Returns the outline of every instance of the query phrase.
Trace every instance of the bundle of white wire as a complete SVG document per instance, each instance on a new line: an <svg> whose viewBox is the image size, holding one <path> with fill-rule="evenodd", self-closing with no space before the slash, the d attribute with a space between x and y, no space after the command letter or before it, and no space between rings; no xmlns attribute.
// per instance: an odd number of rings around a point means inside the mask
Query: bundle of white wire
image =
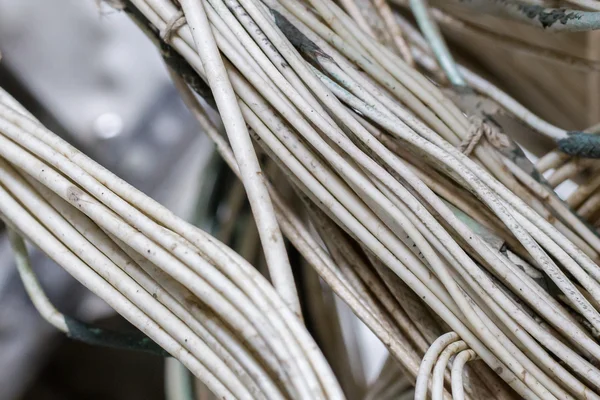
<svg viewBox="0 0 600 400"><path fill-rule="evenodd" d="M547 188L530 177L494 146L491 136L473 148L474 161L455 147L469 139L470 120L423 75L371 38L331 0L311 0L312 10L293 0L181 0L181 10L168 0L134 0L130 1L210 86L223 120L229 142L218 133L180 77L174 78L186 101L247 191L274 288L243 259L207 234L189 226L45 130L5 95L0 106L0 209L6 220L182 362L220 396L240 398L343 398L334 376L299 320L299 301L280 235L280 228L317 272L386 345L421 399L430 387L434 399L456 397L511 398L513 390L524 398L599 398L600 348L592 333L600 328L600 269L596 264L600 240ZM283 202L259 164L251 137L295 186L326 250L309 233L307 221ZM463 391L463 366L478 356L488 366L472 372ZM532 277L544 275L551 279L565 302L550 295ZM527 262L510 252L499 251L505 242Z"/></svg>
<svg viewBox="0 0 600 400"><path fill-rule="evenodd" d="M210 236L179 219L167 210L104 169L48 131L3 92L1 108L0 211L7 224L25 236L88 288L105 300L116 310L167 351L178 359L217 395L226 398L341 398L341 393L328 365L299 320L274 292L270 283L237 254Z"/></svg>
<svg viewBox="0 0 600 400"><path fill-rule="evenodd" d="M555 188L568 179L576 178L580 173L589 171L592 179L582 182L577 189L570 193L565 203L570 207L577 210L577 214L587 220L593 217L591 221L595 227L600 223L597 212L600 207L600 179L593 174L598 169L599 163L596 159L582 159L570 156L557 150L553 150L542 157L536 162L537 172L544 173L553 169L552 174L546 174L550 187ZM463 66L458 66L458 69L468 83L500 104L519 118L523 122L545 136L556 140L568 137L568 132L549 123L536 116L492 84ZM410 24L404 17L397 14L396 18L413 46L412 50L418 63L428 70L435 71L436 66L435 62L429 54L430 50L425 40ZM460 21L440 9L435 8L430 11L435 19L452 27L463 26ZM598 133L600 126L597 124L585 130L589 133ZM394 0L398 5L408 8L409 0ZM506 39L500 35L494 36L490 33L491 37L501 41ZM556 56L555 60L562 60Z"/></svg>
<svg viewBox="0 0 600 400"><path fill-rule="evenodd" d="M420 202L428 203L499 277L567 338L590 353L597 352L596 345L565 310L542 291L526 276L475 236L411 171L405 163L377 141L352 110L343 106L336 96L364 116L452 171L462 184L477 195L511 231L535 261L557 284L592 325L597 323L597 311L543 250L548 251L576 276L589 293L597 293L597 267L585 254L486 172L430 130L366 78L318 36L326 37L332 42L339 38L296 2L282 2L289 10L276 3L263 4L247 0L239 2L182 2L184 14L191 8L206 14L214 28L216 43L229 62L229 76L245 118L267 152L278 161L297 185L366 248L397 274L483 358L522 394L542 396L566 395L563 385L578 395L588 390L585 384L553 360L533 338L566 360L580 374L587 374L590 363L563 342L547 332L494 284ZM168 21L177 18L177 10L171 3L157 1L133 2L159 30L164 30ZM172 39L173 46L203 75L203 63L193 50L194 42L191 33L182 27ZM343 25L349 21L333 3L313 2L316 11L339 31L360 36L360 31L351 31ZM389 69L398 70L404 66L399 59L392 67L385 49L362 45L361 50L374 52L371 62L378 56ZM277 27L287 29L283 17L298 30L288 27L288 34L319 69L312 69ZM422 199L415 198L385 167L399 175ZM467 120L454 116L456 130L466 130ZM417 73L405 67L405 75L419 83ZM360 149L345 133L349 131L365 150ZM554 374L560 369L561 384L554 381ZM432 101L431 108L441 108L445 103ZM320 34L313 32L295 17L302 19ZM495 158L490 157L487 163L493 171ZM425 107L421 107L421 115L433 114ZM426 262L438 276L429 274ZM355 54L356 60L370 55ZM515 378L528 371L524 380ZM360 38L351 44L361 47ZM401 85L386 85L393 90ZM490 307L487 315L481 307ZM412 241L417 254L411 252ZM585 379L596 380L591 374Z"/></svg>

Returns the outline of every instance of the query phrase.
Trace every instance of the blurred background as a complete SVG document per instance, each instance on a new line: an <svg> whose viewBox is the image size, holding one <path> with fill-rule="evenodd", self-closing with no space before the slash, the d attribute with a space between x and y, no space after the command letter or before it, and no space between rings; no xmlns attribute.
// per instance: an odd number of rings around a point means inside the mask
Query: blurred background
<svg viewBox="0 0 600 400"><path fill-rule="evenodd" d="M0 84L51 130L124 179L186 219L193 220L203 193L215 175L211 173L212 147L182 103L154 46L126 16L95 0L0 0ZM164 359L152 355L94 347L67 339L39 316L25 293L12 260L12 254L4 231L0 226L0 400L141 399L149 400L165 398ZM50 299L60 311L84 321L122 331L133 329L101 300L89 292L59 267L35 249L31 249L32 263ZM361 355L366 361L367 377L375 377L385 355L383 347L347 310L342 313L357 332L361 342Z"/></svg>

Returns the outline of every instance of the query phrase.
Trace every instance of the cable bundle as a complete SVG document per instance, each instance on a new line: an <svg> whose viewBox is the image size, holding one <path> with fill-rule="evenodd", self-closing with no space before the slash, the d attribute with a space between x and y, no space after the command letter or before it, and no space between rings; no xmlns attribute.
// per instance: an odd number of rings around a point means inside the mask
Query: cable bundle
<svg viewBox="0 0 600 400"><path fill-rule="evenodd" d="M187 224L147 197L122 181L46 130L15 104L7 104L8 97L3 97L0 175L2 183L0 190L3 217L8 224L23 234L88 288L98 295L168 352L176 357L217 395L226 398L285 398L284 393L293 397L340 397L339 389L329 367L300 322L282 302L265 279L236 253L203 232ZM53 320L67 330L60 318L54 315Z"/></svg>
<svg viewBox="0 0 600 400"><path fill-rule="evenodd" d="M182 96L233 172L240 178L248 198L272 286L251 264L214 238L179 219L48 132L6 95L0 99L0 211L8 222L186 366L218 396L226 398L343 398L342 388L302 324L301 300L283 239L284 235L331 289L385 344L393 358L367 393L367 398L391 398L415 385L415 398L515 398L541 399L600 398L600 347L596 339L600 324L600 238L559 199L518 147L486 114L467 105L484 98L542 131L550 126L478 76L453 62L431 25L421 2L410 2L439 62L439 68L423 37L378 1L369 15L388 35L378 34L350 0L341 2L348 13L331 1L257 0L130 0L125 9L160 46ZM442 69L455 85L458 99L453 102L416 67L418 63L435 78ZM227 139L211 122L190 87L220 111Z"/></svg>

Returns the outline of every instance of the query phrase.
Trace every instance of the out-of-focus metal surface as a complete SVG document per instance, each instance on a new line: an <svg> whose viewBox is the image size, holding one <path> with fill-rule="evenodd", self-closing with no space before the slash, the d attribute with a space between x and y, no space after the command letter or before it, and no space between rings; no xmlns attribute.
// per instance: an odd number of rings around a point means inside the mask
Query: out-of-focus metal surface
<svg viewBox="0 0 600 400"><path fill-rule="evenodd" d="M96 144L108 135L106 125L107 116L115 116L120 122L118 131L125 134L137 124L145 110L154 102L168 80L159 56L142 32L121 13L116 12L94 0L0 0L0 45L3 55L3 62L29 86L35 96L71 131L76 133L85 144Z"/></svg>
<svg viewBox="0 0 600 400"><path fill-rule="evenodd" d="M207 159L211 147L182 103L169 80L160 57L149 41L125 15L100 6L96 0L0 0L0 49L2 56L0 71L0 84L25 103L42 122L110 170L184 217L191 211L199 182L199 172ZM18 399L32 381L46 356L51 350L57 334L54 329L39 317L24 293L13 264L6 238L0 236L0 400ZM61 310L89 321L111 311L45 256L33 251L34 266L51 298Z"/></svg>

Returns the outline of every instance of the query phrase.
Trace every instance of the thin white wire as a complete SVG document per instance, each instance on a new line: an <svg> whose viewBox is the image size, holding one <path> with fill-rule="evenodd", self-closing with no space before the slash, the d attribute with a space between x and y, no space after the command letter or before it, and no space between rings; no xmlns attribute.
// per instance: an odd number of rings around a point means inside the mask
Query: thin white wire
<svg viewBox="0 0 600 400"><path fill-rule="evenodd" d="M450 52L436 23L430 15L429 6L426 0L410 0L410 6L423 34L427 39L433 51L451 83L458 86L465 86L465 82Z"/></svg>
<svg viewBox="0 0 600 400"><path fill-rule="evenodd" d="M242 180L252 208L272 280L279 294L293 311L301 318L301 312L299 300L293 276L285 248L284 241L276 220L271 200L267 191L262 171L255 153L252 143L222 60L207 18L202 1L192 0L182 0L181 4L195 42L206 73L207 80L211 88L221 115L226 116L223 120L227 132L242 175Z"/></svg>
<svg viewBox="0 0 600 400"><path fill-rule="evenodd" d="M66 333L68 330L64 315L57 310L47 297L36 275L31 266L27 249L23 238L12 228L8 228L8 236L13 250L18 272L22 281L27 294L42 317L52 325L61 331Z"/></svg>
<svg viewBox="0 0 600 400"><path fill-rule="evenodd" d="M451 375L451 383L452 395L454 400L464 400L463 370L466 363L477 358L476 353L472 350L465 350L458 353L454 359L452 366Z"/></svg>
<svg viewBox="0 0 600 400"><path fill-rule="evenodd" d="M444 386L444 374L450 358L457 353L467 348L467 344L461 340L448 344L438 357L432 376L432 400L442 400L443 396L442 397Z"/></svg>

